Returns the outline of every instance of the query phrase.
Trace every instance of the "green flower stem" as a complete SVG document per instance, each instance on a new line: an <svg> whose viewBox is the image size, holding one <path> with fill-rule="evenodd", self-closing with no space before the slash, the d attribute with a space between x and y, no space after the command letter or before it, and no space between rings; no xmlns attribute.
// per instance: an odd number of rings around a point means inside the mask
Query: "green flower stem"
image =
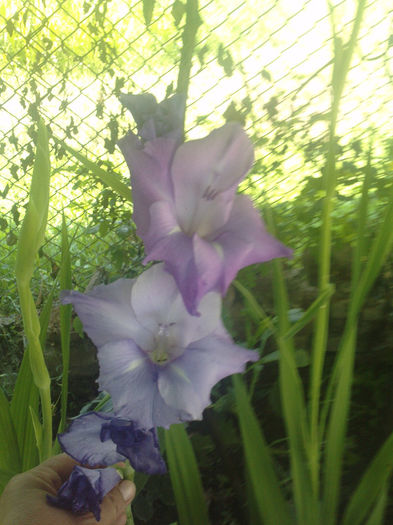
<svg viewBox="0 0 393 525"><path fill-rule="evenodd" d="M365 10L366 0L359 0L355 19L350 39L347 45L343 46L338 38L334 34L335 50L335 56L332 83L332 102L327 161L324 176L324 183L325 197L323 206L319 266L319 294L325 293L330 285L331 238L332 214L336 189L335 144L335 134L340 102L351 60L356 43L361 21ZM322 373L326 350L329 313L329 304L327 300L320 308L317 314L313 350L310 397L310 441L309 457L314 495L318 498L319 490L320 443L322 438L319 431L319 408Z"/></svg>
<svg viewBox="0 0 393 525"><path fill-rule="evenodd" d="M186 103L190 79L190 75L192 64L192 60L196 43L196 35L201 22L199 14L199 7L198 0L187 0L186 7L186 21L182 36L182 48L178 76L176 93L184 95L184 100ZM183 129L184 127L184 119L183 121Z"/></svg>
<svg viewBox="0 0 393 525"><path fill-rule="evenodd" d="M25 332L29 347L29 355L31 368L34 382L39 390L43 422L42 427L42 438L40 450L40 462L52 456L52 415L50 389L50 377L44 359L42 349L39 338L40 332L40 326L38 316L30 289L28 284L22 283L18 281L18 289L20 300L20 304Z"/></svg>

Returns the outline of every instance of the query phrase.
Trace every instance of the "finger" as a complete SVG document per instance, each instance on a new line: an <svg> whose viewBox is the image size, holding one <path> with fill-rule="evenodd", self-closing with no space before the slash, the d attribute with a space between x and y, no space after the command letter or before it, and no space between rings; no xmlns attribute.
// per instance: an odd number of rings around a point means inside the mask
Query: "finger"
<svg viewBox="0 0 393 525"><path fill-rule="evenodd" d="M102 525L117 525L122 516L125 512L126 507L129 505L134 498L136 489L134 483L128 480L124 480L119 484L106 495L101 505L101 515Z"/></svg>
<svg viewBox="0 0 393 525"><path fill-rule="evenodd" d="M63 453L46 460L33 470L38 470L43 468L50 469L58 474L62 482L65 482L69 477L74 467L79 463L66 454Z"/></svg>

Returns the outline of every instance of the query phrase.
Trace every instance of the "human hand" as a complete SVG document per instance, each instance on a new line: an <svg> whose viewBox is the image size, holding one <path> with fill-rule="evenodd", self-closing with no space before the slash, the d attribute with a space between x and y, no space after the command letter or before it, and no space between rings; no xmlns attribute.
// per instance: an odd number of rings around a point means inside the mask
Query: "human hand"
<svg viewBox="0 0 393 525"><path fill-rule="evenodd" d="M68 511L51 506L47 503L46 494L55 496L61 486L69 477L73 468L77 463L64 453L49 459L33 469L13 477L5 488L0 498L0 525L97 525L96 519L91 512L81 515L75 515ZM101 516L100 525L126 525L126 508L135 496L135 485L127 480L123 480L106 495L101 504Z"/></svg>

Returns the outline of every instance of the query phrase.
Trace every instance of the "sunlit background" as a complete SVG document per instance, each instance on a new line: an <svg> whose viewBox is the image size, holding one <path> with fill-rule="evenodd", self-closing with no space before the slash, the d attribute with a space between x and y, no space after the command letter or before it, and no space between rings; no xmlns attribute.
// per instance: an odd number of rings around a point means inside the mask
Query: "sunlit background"
<svg viewBox="0 0 393 525"><path fill-rule="evenodd" d="M176 86L184 20L181 2L156 2L150 26L146 27L141 1L34 1L8 0L0 4L0 117L1 127L0 160L0 182L1 242L8 248L0 253L0 262L14 253L18 227L24 212L34 152L31 116L37 108L50 126L53 137L83 152L91 161L101 161L128 180L128 172L115 142L133 125L131 115L122 108L117 97L120 92L151 92L160 100ZM199 29L189 92L186 126L188 138L198 138L232 118L242 120L255 145L255 164L250 176L243 183L242 190L250 193L256 203L279 203L295 199L309 179L320 177L323 165L329 114L333 50L333 32L344 44L348 37L357 2L349 0L331 2L280 0L273 2L201 0L200 13L203 22ZM374 156L386 163L386 139L391 135L393 55L393 10L390 0L369 1L342 103L337 133L340 150L339 160L352 178L338 189L346 196L356 192L359 184L352 171L365 162L366 147L372 139ZM96 264L101 265L105 250L113 241L106 238L114 229L114 221L105 218L105 207L100 215L92 212L93 203L100 202L104 190L77 161L60 149L59 143L52 153L53 168L50 225L54 232L47 240L47 251L55 255L57 251L56 229L60 223L63 209L76 228L75 237L89 229L91 246L100 246ZM126 235L128 226L119 219L116 224Z"/></svg>

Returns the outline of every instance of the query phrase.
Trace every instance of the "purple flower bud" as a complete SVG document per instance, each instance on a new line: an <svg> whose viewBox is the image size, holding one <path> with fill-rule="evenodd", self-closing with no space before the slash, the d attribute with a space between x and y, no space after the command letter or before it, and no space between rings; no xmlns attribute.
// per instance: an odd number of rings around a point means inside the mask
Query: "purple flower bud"
<svg viewBox="0 0 393 525"><path fill-rule="evenodd" d="M151 140L160 137L166 137L174 139L179 142L182 140L183 132L183 122L185 107L185 99L183 95L176 94L158 103L153 95L149 93L143 93L138 95L128 94L121 94L119 97L120 102L131 112L137 125L139 137L144 140Z"/></svg>
<svg viewBox="0 0 393 525"><path fill-rule="evenodd" d="M56 497L47 494L47 501L52 505L71 511L76 514L82 514L91 511L94 515L97 521L100 521L100 505L105 495L117 485L121 479L120 476L114 468L96 469L90 469L79 466L75 466L69 478L60 488Z"/></svg>
<svg viewBox="0 0 393 525"><path fill-rule="evenodd" d="M117 418L112 414L96 412L90 412L73 420L68 430L58 436L59 443L65 452L79 462L94 467L100 465L108 466L127 459L135 470L149 474L162 474L166 472L166 465L160 453L156 432L154 429L147 430L140 427L133 421Z"/></svg>

